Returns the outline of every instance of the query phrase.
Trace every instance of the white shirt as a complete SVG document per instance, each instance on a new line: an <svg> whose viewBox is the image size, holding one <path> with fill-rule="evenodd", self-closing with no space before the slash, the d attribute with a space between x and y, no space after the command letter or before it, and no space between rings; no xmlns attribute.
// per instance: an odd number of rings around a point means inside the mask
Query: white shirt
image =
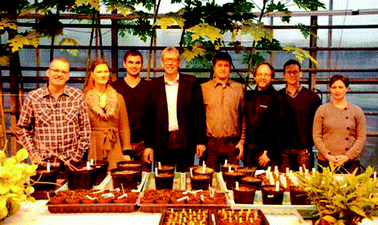
<svg viewBox="0 0 378 225"><path fill-rule="evenodd" d="M177 74L177 78L173 81L167 80L164 76L165 82L165 86L167 102L168 110L168 131L175 131L179 129L177 115L177 101L179 82L179 74Z"/></svg>

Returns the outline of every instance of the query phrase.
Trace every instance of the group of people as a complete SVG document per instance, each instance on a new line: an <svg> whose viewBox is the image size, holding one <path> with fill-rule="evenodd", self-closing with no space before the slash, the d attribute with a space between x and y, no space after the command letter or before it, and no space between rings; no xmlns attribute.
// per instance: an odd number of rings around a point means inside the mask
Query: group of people
<svg viewBox="0 0 378 225"><path fill-rule="evenodd" d="M70 63L62 58L53 59L46 73L49 79L47 86L31 91L27 96L17 126L17 136L29 152L33 162L44 165L48 162L55 167L63 163L80 163L91 159L109 161L109 169L116 168L117 162L134 159L144 161L146 168L153 162L159 162L163 165L175 165L177 171L187 171L194 163L195 155L208 166L218 171L225 162L236 164L242 159L245 166L254 166L264 170L269 166L277 166L283 172L287 168L298 171L299 167L311 168L314 157L312 150L314 143L318 151L318 163L325 167L330 162L351 172L359 166L359 156L364 146L366 135L365 117L361 108L350 103L345 98L350 84L348 78L338 75L332 77L329 84L333 101L322 105L319 96L299 83L302 75L300 62L290 59L284 66L284 77L286 81L286 87L279 91L275 90L272 83L275 73L273 66L266 61L256 65L253 76L257 87L253 90L246 90L243 85L229 78L233 60L227 52L217 52L213 57L213 75L210 80L201 84L194 76L179 72L181 61L179 51L175 48L167 48L162 51L161 59L164 75L149 81L142 79L140 73L143 66L143 56L138 50L130 50L124 55L123 65L127 72L125 77L112 83L110 76L110 67L105 60L96 60L92 62L86 84L83 91L66 85L70 72Z"/></svg>

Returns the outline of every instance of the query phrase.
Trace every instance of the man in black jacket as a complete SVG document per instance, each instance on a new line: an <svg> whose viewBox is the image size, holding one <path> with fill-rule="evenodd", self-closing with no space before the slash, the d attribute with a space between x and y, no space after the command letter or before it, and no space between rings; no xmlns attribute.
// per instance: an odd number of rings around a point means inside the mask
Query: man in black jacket
<svg viewBox="0 0 378 225"><path fill-rule="evenodd" d="M274 68L268 62L261 62L255 69L254 77L256 84L255 90L249 91L246 92L245 114L246 120L246 133L245 156L244 161L247 166L255 166L261 169L265 169L269 166L279 166L282 150L282 142L285 138L283 133L284 123L284 114L285 102L282 96L276 91L272 85L272 78L274 78Z"/></svg>
<svg viewBox="0 0 378 225"><path fill-rule="evenodd" d="M181 62L178 50L174 48L165 48L162 53L161 60L165 75L157 78L151 82L152 94L154 129L154 151L146 154L154 154L156 160L166 165L177 165L177 171L187 171L189 166L194 165L194 155L205 150L206 127L205 120L205 112L201 88L196 78L191 75L187 75L177 72Z"/></svg>

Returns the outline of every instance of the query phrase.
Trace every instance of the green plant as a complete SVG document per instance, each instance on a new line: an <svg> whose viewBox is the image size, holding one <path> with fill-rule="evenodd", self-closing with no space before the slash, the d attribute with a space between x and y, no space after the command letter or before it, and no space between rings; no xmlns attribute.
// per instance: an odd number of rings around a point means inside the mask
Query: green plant
<svg viewBox="0 0 378 225"><path fill-rule="evenodd" d="M17 152L15 156L9 157L6 154L4 150L0 151L0 221L14 214L18 211L20 207L20 203L26 200L34 201L34 198L30 196L34 191L34 188L32 187L30 177L36 174L37 165L28 165L25 161L28 157L28 151L24 148Z"/></svg>
<svg viewBox="0 0 378 225"><path fill-rule="evenodd" d="M328 224L347 225L357 224L365 218L372 219L372 215L373 211L378 209L378 189L375 187L378 185L378 181L375 181L371 178L374 172L373 168L369 167L366 170L363 174L356 175L356 170L353 174L340 175L336 174L339 168L331 165L329 167L323 168L323 173L303 174L298 175L299 180L303 182L299 184L304 188L308 195L309 200L317 207L320 218L316 224L319 224L321 220L328 222Z"/></svg>

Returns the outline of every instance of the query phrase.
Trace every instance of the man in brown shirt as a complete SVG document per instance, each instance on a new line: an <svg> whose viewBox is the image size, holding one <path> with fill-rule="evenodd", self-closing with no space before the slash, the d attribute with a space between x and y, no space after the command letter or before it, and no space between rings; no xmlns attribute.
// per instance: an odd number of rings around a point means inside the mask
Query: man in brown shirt
<svg viewBox="0 0 378 225"><path fill-rule="evenodd" d="M242 117L242 113L244 106L244 90L241 84L229 79L229 74L231 70L232 59L228 53L222 52L214 54L213 61L214 78L201 85L202 89L206 113L206 134L208 138L207 147L207 152L208 156L207 161L207 166L219 171L219 165L224 163L227 158L229 163L237 164L239 159L241 159L243 155L245 134L244 134L245 126ZM201 157L202 153L197 156Z"/></svg>

